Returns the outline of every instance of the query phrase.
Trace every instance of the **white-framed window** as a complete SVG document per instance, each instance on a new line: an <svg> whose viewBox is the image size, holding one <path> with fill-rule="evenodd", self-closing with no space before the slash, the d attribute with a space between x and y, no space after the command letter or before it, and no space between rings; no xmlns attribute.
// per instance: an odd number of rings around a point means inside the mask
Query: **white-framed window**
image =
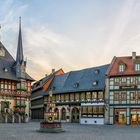
<svg viewBox="0 0 140 140"><path fill-rule="evenodd" d="M135 66L135 71L140 71L140 63L136 63Z"/></svg>
<svg viewBox="0 0 140 140"><path fill-rule="evenodd" d="M124 72L125 68L125 65L124 64L120 64L119 67L119 72Z"/></svg>

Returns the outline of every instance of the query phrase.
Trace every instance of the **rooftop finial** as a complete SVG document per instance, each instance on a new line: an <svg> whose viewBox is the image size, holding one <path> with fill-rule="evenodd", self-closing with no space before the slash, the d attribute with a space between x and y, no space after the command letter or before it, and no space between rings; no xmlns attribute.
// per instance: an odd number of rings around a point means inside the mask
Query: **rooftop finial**
<svg viewBox="0 0 140 140"><path fill-rule="evenodd" d="M21 15L19 18L19 28L21 28Z"/></svg>

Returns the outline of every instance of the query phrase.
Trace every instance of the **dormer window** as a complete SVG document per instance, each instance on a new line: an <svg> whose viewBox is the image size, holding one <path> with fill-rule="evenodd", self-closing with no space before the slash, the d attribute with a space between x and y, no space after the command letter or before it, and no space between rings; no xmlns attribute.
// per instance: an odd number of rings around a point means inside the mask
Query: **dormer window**
<svg viewBox="0 0 140 140"><path fill-rule="evenodd" d="M94 81L93 84L93 86L96 86L98 83L98 81Z"/></svg>
<svg viewBox="0 0 140 140"><path fill-rule="evenodd" d="M2 69L5 71L3 72L8 72L8 69L6 68Z"/></svg>
<svg viewBox="0 0 140 140"><path fill-rule="evenodd" d="M2 48L0 48L0 57L4 57L5 55L5 50Z"/></svg>
<svg viewBox="0 0 140 140"><path fill-rule="evenodd" d="M99 69L96 69L95 72L95 74L99 74Z"/></svg>
<svg viewBox="0 0 140 140"><path fill-rule="evenodd" d="M140 63L135 63L135 71L140 71Z"/></svg>
<svg viewBox="0 0 140 140"><path fill-rule="evenodd" d="M74 85L74 88L78 88L79 87L79 83L77 81Z"/></svg>
<svg viewBox="0 0 140 140"><path fill-rule="evenodd" d="M125 66L126 68L125 64L119 64L119 72L124 72L125 70Z"/></svg>

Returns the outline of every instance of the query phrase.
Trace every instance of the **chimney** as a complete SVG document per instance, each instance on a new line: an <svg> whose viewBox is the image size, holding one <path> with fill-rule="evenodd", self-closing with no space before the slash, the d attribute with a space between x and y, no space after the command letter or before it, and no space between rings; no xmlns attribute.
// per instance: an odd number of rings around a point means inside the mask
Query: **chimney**
<svg viewBox="0 0 140 140"><path fill-rule="evenodd" d="M136 58L136 52L132 52L132 59L135 60Z"/></svg>
<svg viewBox="0 0 140 140"><path fill-rule="evenodd" d="M55 73L55 69L52 69L52 73Z"/></svg>

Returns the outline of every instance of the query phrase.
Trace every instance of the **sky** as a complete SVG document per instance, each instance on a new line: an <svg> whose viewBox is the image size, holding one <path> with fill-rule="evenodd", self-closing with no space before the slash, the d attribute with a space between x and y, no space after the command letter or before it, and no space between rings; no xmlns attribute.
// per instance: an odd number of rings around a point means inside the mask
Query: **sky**
<svg viewBox="0 0 140 140"><path fill-rule="evenodd" d="M34 79L39 80L47 74L51 73L52 68L56 70L62 68L65 72L87 68L106 64L110 63L114 56L126 56L131 55L133 51L137 51L137 55L140 55L140 0L0 0L0 22L1 26L0 35L0 39L4 45L12 55L15 59L16 55L17 43L18 34L19 18L20 15L22 18L22 32L24 53L24 57L27 61L27 71Z"/></svg>

